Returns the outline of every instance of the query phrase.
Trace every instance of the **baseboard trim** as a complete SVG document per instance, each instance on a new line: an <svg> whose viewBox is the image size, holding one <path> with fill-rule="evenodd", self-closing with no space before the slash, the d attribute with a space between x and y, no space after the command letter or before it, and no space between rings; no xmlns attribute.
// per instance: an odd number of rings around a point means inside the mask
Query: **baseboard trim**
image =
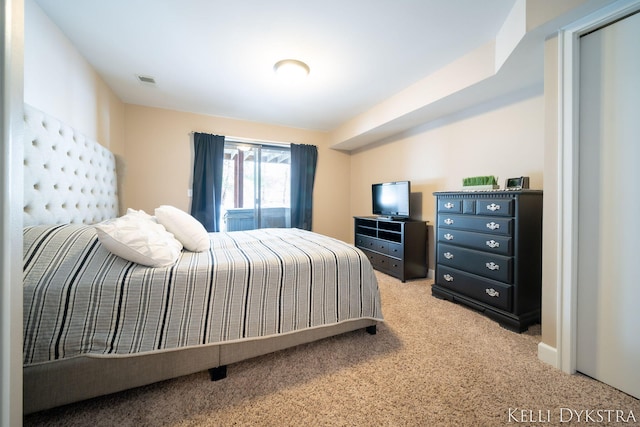
<svg viewBox="0 0 640 427"><path fill-rule="evenodd" d="M557 348L548 345L542 342L538 343L538 359L554 367L559 369L558 357L558 353Z"/></svg>

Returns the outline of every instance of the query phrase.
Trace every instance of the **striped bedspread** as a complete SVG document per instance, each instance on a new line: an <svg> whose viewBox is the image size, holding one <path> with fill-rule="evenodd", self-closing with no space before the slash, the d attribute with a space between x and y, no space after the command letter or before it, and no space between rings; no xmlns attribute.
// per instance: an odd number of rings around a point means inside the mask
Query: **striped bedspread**
<svg viewBox="0 0 640 427"><path fill-rule="evenodd" d="M271 229L211 234L211 249L201 253L183 252L175 265L161 268L150 268L129 262L110 253L99 243L94 228L86 225L68 224L28 227L24 229L24 366L82 355L112 357L236 340L252 339L361 318L382 320L377 282L368 258L351 245L322 235L296 229Z"/></svg>

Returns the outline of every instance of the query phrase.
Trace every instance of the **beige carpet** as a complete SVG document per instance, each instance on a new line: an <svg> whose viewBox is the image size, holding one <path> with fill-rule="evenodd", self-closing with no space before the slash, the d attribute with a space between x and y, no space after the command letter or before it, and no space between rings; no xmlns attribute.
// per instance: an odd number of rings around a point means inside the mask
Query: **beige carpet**
<svg viewBox="0 0 640 427"><path fill-rule="evenodd" d="M428 279L404 283L378 273L385 321L374 336L358 331L232 365L225 380L212 383L205 372L25 417L25 425L94 426L469 426L562 425L640 425L640 404L638 400L592 379L579 375L567 375L537 360L537 345L540 339L539 324L520 335L501 328L497 323L461 306L432 297ZM625 423L609 410L620 411Z"/></svg>

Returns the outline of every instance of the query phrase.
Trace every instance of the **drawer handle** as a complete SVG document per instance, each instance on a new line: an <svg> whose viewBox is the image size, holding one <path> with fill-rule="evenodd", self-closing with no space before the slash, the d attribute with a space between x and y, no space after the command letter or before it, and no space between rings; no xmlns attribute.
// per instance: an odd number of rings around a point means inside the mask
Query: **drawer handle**
<svg viewBox="0 0 640 427"><path fill-rule="evenodd" d="M448 233L443 236L446 240L453 240L454 238L454 236L452 234Z"/></svg>
<svg viewBox="0 0 640 427"><path fill-rule="evenodd" d="M492 230L495 230L500 228L500 224L493 222L491 222L486 224L486 227Z"/></svg>
<svg viewBox="0 0 640 427"><path fill-rule="evenodd" d="M454 255L453 254L449 252L446 252L443 254L445 258L449 260L454 258Z"/></svg>
<svg viewBox="0 0 640 427"><path fill-rule="evenodd" d="M489 205L487 205L487 209L493 212L497 211L495 210L500 210L500 205L498 204L492 203Z"/></svg>
<svg viewBox="0 0 640 427"><path fill-rule="evenodd" d="M490 241L486 241L486 245L491 248L498 248L500 247L500 243L495 241L496 240L488 240Z"/></svg>
<svg viewBox="0 0 640 427"><path fill-rule="evenodd" d="M497 264L493 262L488 262L487 264L486 262L486 267L490 270L495 271L500 269L500 266Z"/></svg>
<svg viewBox="0 0 640 427"><path fill-rule="evenodd" d="M489 288L484 291L490 296L493 297L499 297L500 293L494 289L493 288Z"/></svg>
<svg viewBox="0 0 640 427"><path fill-rule="evenodd" d="M454 220L450 218L446 218L444 221L445 224L448 225L452 225L454 222Z"/></svg>
<svg viewBox="0 0 640 427"><path fill-rule="evenodd" d="M450 209L454 208L455 205L453 203L449 202L444 205L445 208Z"/></svg>
<svg viewBox="0 0 640 427"><path fill-rule="evenodd" d="M453 276L449 275L450 274L446 274L443 276L446 281L449 282L453 282L454 280Z"/></svg>

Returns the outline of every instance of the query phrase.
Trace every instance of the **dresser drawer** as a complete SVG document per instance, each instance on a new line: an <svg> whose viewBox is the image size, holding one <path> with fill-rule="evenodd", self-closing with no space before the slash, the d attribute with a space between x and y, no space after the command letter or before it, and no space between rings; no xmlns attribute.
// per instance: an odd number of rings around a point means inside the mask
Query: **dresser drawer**
<svg viewBox="0 0 640 427"><path fill-rule="evenodd" d="M374 268L378 262L379 258L383 256L382 255L378 253L362 248L362 251L367 257Z"/></svg>
<svg viewBox="0 0 640 427"><path fill-rule="evenodd" d="M508 285L460 271L446 266L438 265L436 281L437 284L474 299L491 305L497 308L507 311L512 311L512 292L513 286Z"/></svg>
<svg viewBox="0 0 640 427"><path fill-rule="evenodd" d="M438 246L436 255L437 263L440 264L460 269L492 279L508 283L512 283L512 258L510 257L473 250L440 243Z"/></svg>
<svg viewBox="0 0 640 427"><path fill-rule="evenodd" d="M480 199L476 200L476 215L502 216L514 216L514 199L509 199L499 198L497 199Z"/></svg>
<svg viewBox="0 0 640 427"><path fill-rule="evenodd" d="M400 258L404 258L404 256L403 245L400 243L388 242L388 252L387 252L391 257Z"/></svg>
<svg viewBox="0 0 640 427"><path fill-rule="evenodd" d="M404 268L404 264L402 260L380 255L377 260L376 265L379 270L386 272L394 276L399 277L401 276Z"/></svg>
<svg viewBox="0 0 640 427"><path fill-rule="evenodd" d="M478 216L452 215L440 214L438 216L438 227L442 227L459 229L479 232L484 233L506 235L512 235L513 231L513 218L480 217Z"/></svg>
<svg viewBox="0 0 640 427"><path fill-rule="evenodd" d="M359 248L377 252L383 254L387 254L394 257L403 258L403 244L392 242L385 240L367 236L360 235L356 235L356 239L355 246L359 247Z"/></svg>
<svg viewBox="0 0 640 427"><path fill-rule="evenodd" d="M462 199L439 199L437 207L438 212L462 213L462 207L463 203Z"/></svg>
<svg viewBox="0 0 640 427"><path fill-rule="evenodd" d="M476 201L472 199L464 199L463 202L462 213L465 214L474 214L475 212Z"/></svg>
<svg viewBox="0 0 640 427"><path fill-rule="evenodd" d="M369 249L373 248L374 243L374 239L368 236L357 234L355 237L355 246L356 246L362 249Z"/></svg>
<svg viewBox="0 0 640 427"><path fill-rule="evenodd" d="M384 240L376 239L370 239L369 245L369 249L383 254L387 254L389 249L388 248L388 244L390 243Z"/></svg>
<svg viewBox="0 0 640 427"><path fill-rule="evenodd" d="M438 234L437 238L439 242L450 243L484 251L509 256L513 255L512 246L512 238L507 236L502 236L452 229L442 228L438 228Z"/></svg>
<svg viewBox="0 0 640 427"><path fill-rule="evenodd" d="M386 272L393 275L397 277L402 275L404 265L402 260L398 259L382 254L375 252L369 250L363 249L363 251L375 269Z"/></svg>

